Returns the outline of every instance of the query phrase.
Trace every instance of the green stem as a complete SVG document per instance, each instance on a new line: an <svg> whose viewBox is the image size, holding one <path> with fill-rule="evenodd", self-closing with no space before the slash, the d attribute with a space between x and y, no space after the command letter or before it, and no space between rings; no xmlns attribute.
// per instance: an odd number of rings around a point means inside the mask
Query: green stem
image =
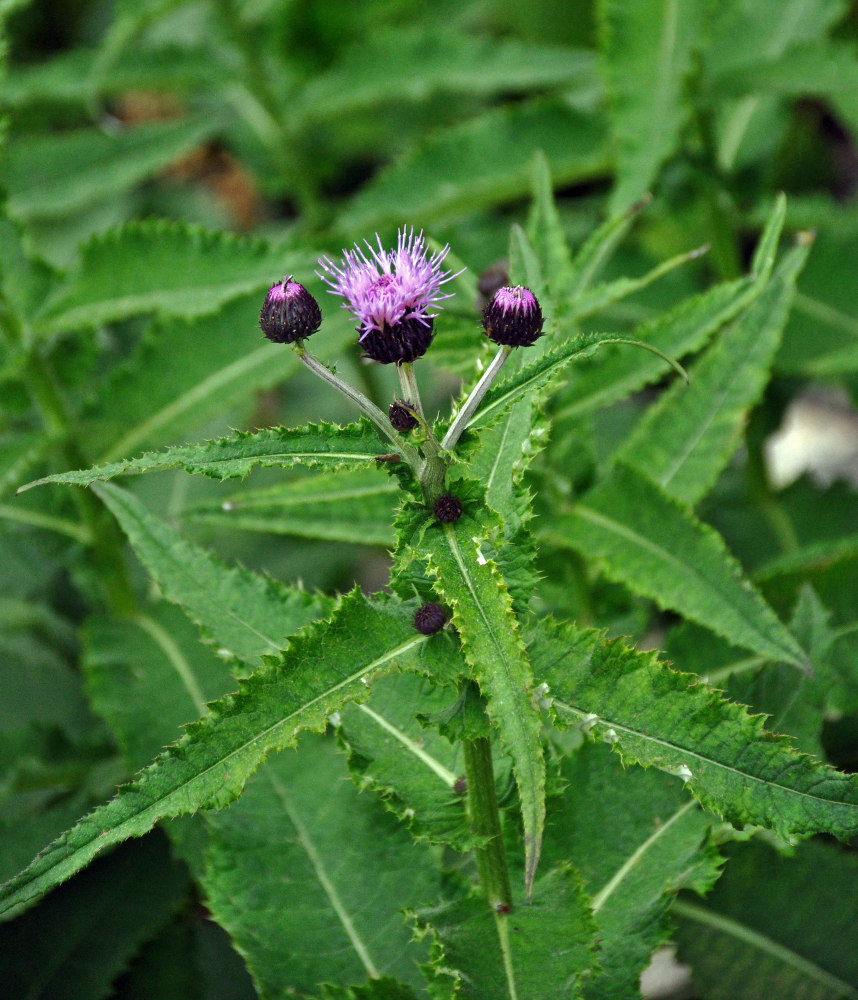
<svg viewBox="0 0 858 1000"><path fill-rule="evenodd" d="M475 853L480 882L487 901L497 914L508 913L512 905L512 897L503 841L495 785L490 741L483 737L473 740L463 739L464 762L467 783L469 819L471 832L476 842Z"/></svg>
<svg viewBox="0 0 858 1000"><path fill-rule="evenodd" d="M507 360L513 348L505 345L500 347L497 353L479 381L460 408L441 443L441 447L452 451L455 447L458 440L470 421L481 400Z"/></svg>
<svg viewBox="0 0 858 1000"><path fill-rule="evenodd" d="M419 478L424 497L428 504L432 504L442 493L448 462L444 455L444 450L437 440L426 419L412 363L406 362L396 366L404 399L408 403L413 407L424 435L423 447L426 460Z"/></svg>

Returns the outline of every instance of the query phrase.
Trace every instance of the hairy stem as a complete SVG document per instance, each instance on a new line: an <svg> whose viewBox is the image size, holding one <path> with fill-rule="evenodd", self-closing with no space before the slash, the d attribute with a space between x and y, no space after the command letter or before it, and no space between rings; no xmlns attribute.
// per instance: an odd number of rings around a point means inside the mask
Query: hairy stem
<svg viewBox="0 0 858 1000"><path fill-rule="evenodd" d="M427 503L432 504L442 492L448 463L444 455L442 446L438 442L431 428L426 420L412 363L405 362L396 366L404 399L414 408L424 437L423 449L426 460L419 477L422 490Z"/></svg>
<svg viewBox="0 0 858 1000"><path fill-rule="evenodd" d="M469 422L486 392L500 371L511 353L512 348L504 344L499 349L497 353L479 381L461 407L441 443L441 447L448 450L453 450L459 438Z"/></svg>
<svg viewBox="0 0 858 1000"><path fill-rule="evenodd" d="M463 740L464 759L467 785L469 818L471 831L476 841L475 852L481 886L488 902L498 915L508 913L512 903L512 895L501 830L500 817L496 794L490 741L485 737L472 740Z"/></svg>

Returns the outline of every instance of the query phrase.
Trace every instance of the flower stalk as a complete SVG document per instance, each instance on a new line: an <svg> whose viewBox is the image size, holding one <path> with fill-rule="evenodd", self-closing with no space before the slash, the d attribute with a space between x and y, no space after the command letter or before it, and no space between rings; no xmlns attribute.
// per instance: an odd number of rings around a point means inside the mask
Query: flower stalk
<svg viewBox="0 0 858 1000"><path fill-rule="evenodd" d="M512 350L509 345L502 345L476 385L459 410L441 442L441 447L451 452L455 447L461 435L466 428L486 392L493 382L506 362Z"/></svg>

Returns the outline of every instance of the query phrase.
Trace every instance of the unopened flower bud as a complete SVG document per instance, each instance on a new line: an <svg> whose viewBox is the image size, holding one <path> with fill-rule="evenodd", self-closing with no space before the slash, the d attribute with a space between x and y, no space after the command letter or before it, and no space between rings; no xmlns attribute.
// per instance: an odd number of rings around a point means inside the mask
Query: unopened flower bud
<svg viewBox="0 0 858 1000"><path fill-rule="evenodd" d="M391 424L394 429L400 432L406 432L411 430L417 426L418 422L414 408L409 404L402 400L395 399L390 405L388 412L389 419Z"/></svg>
<svg viewBox="0 0 858 1000"><path fill-rule="evenodd" d="M482 324L488 337L497 344L511 346L531 346L542 333L543 319L539 303L534 293L524 286L504 286L496 291L483 313Z"/></svg>
<svg viewBox="0 0 858 1000"><path fill-rule="evenodd" d="M425 635L430 635L439 631L445 624L447 620L447 613L444 607L436 602L427 602L420 606L414 613L413 621L415 629Z"/></svg>
<svg viewBox="0 0 858 1000"><path fill-rule="evenodd" d="M317 331L322 323L321 311L317 301L302 284L296 282L289 276L271 286L266 296L260 315L260 327L267 338L276 343L291 343L305 339Z"/></svg>
<svg viewBox="0 0 858 1000"><path fill-rule="evenodd" d="M437 520L442 523L452 523L456 521L461 517L463 509L460 499L454 495L450 494L444 494L435 501L433 507L433 512Z"/></svg>

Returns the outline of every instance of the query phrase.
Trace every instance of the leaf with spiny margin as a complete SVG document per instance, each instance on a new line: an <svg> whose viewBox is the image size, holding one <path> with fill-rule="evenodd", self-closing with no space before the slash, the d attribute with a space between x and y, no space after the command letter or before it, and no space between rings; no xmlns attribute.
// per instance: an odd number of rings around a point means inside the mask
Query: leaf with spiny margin
<svg viewBox="0 0 858 1000"><path fill-rule="evenodd" d="M289 647L239 683L238 692L210 705L209 715L189 726L184 737L161 755L131 783L122 787L114 799L98 808L42 852L27 869L0 888L0 914L8 918L81 869L105 849L131 837L143 835L161 820L227 805L240 794L247 779L272 752L294 746L300 731L322 732L331 713L341 710L347 702L364 699L374 678L394 670L431 668L432 638L416 633L412 620L415 604L389 599L370 601L357 589L341 598L328 620L312 623L291 639Z"/></svg>
<svg viewBox="0 0 858 1000"><path fill-rule="evenodd" d="M536 149L543 149L557 183L566 184L601 176L610 164L602 115L576 109L566 98L551 96L535 98L491 110L469 120L435 132L376 175L353 199L339 220L340 231L351 234L414 217L427 221L500 203L525 194L529 188L531 159Z"/></svg>
<svg viewBox="0 0 858 1000"><path fill-rule="evenodd" d="M669 942L671 926L667 913L672 900L682 887L705 892L719 875L720 855L707 843L707 832L714 820L684 790L681 781L652 769L624 768L607 746L587 742L561 761L560 779L566 789L562 795L549 798L542 863L551 866L567 860L575 864L582 877L599 931L599 971L583 987L586 1000L640 1000L640 977L656 948Z"/></svg>
<svg viewBox="0 0 858 1000"><path fill-rule="evenodd" d="M652 766L684 778L688 790L707 808L735 825L750 823L771 829L786 841L826 832L845 840L858 832L858 780L796 750L788 739L765 731L763 716L753 715L690 675L671 670L652 652L641 652L625 647L617 640L607 642L603 633L545 621L529 637L528 647L536 680L548 685L559 720L579 725L585 732L614 746L624 762Z"/></svg>
<svg viewBox="0 0 858 1000"><path fill-rule="evenodd" d="M364 984L348 988L339 987L329 984L321 984L321 1000L418 1000L417 996L409 986L387 977L369 980Z"/></svg>
<svg viewBox="0 0 858 1000"><path fill-rule="evenodd" d="M418 709L422 715L436 715L448 708L455 696L449 689L438 688L425 678L402 674L381 679L374 685L369 701L358 705L350 704L342 711L339 735L349 750L349 767L355 781L376 791L390 810L409 825L412 835L464 851L472 847L463 795L454 790L456 779L463 775L464 766L460 749L432 727L421 725L415 717ZM466 673L465 664L460 663L460 673Z"/></svg>
<svg viewBox="0 0 858 1000"><path fill-rule="evenodd" d="M93 616L86 620L82 635L81 665L90 702L95 712L108 723L119 744L123 758L131 774L144 767L166 746L180 737L182 726L207 714L207 702L225 696L235 688L235 678L226 663L200 642L197 631L178 609L162 602L131 618Z"/></svg>
<svg viewBox="0 0 858 1000"><path fill-rule="evenodd" d="M802 244L788 254L761 295L707 350L694 365L690 386L675 384L647 411L615 455L645 474L673 498L693 506L706 495L734 452L749 409L760 399L788 316L797 276L806 258L810 246Z"/></svg>
<svg viewBox="0 0 858 1000"><path fill-rule="evenodd" d="M687 353L698 350L715 331L735 317L761 293L771 276L776 248L785 219L786 200L779 196L768 218L754 255L750 276L721 284L703 293L686 299L663 315L636 327L631 335L657 348L668 356L680 358ZM555 413L555 424L566 416L575 419L624 397L664 375L664 362L623 351L606 352L586 368L572 372L568 386L559 397Z"/></svg>
<svg viewBox="0 0 858 1000"><path fill-rule="evenodd" d="M730 857L724 873L710 897L703 901L680 899L674 908L680 962L691 965L696 993L707 1000L767 1000L773 996L811 998L815 1000L858 1000L858 951L854 946L855 922L855 894L858 889L858 859L828 843L816 840L802 845L793 856L784 856L757 840L729 847Z"/></svg>
<svg viewBox="0 0 858 1000"><path fill-rule="evenodd" d="M560 513L540 530L553 544L572 548L601 566L608 577L655 601L659 607L674 610L731 641L773 660L806 668L807 656L756 588L744 577L741 566L729 552L722 538L713 528L696 518L691 509L668 496L656 485L631 467L616 463L605 480L580 499L569 513Z"/></svg>
<svg viewBox="0 0 858 1000"><path fill-rule="evenodd" d="M139 558L165 597L181 606L190 619L200 626L203 637L215 646L222 655L236 657L245 663L254 664L265 653L277 653L286 645L287 637L314 619L330 613L333 601L321 593L310 594L298 587L285 585L270 577L257 574L241 566L229 567L210 552L185 539L176 529L156 517L131 493L112 485L98 487L100 497L117 519Z"/></svg>
<svg viewBox="0 0 858 1000"><path fill-rule="evenodd" d="M224 127L223 114L208 114L148 122L110 132L101 126L20 136L7 148L0 180L7 192L10 215L25 220L56 218L109 200L163 169ZM138 259L134 273L141 277L144 271Z"/></svg>
<svg viewBox="0 0 858 1000"><path fill-rule="evenodd" d="M344 986L384 973L419 988L424 984L418 965L428 958L427 946L416 942L401 912L436 897L438 889L437 855L427 844L414 844L407 832L373 797L362 794L347 781L345 761L331 738L305 737L298 749L271 757L250 780L240 800L221 812L205 817L210 839L203 882L207 906L243 956L261 996L283 999L314 990L320 981Z"/></svg>
<svg viewBox="0 0 858 1000"><path fill-rule="evenodd" d="M285 266L297 275L313 272L317 257L307 251L272 245L259 239L212 231L180 222L157 220L129 223L93 238L82 247L80 264L48 301L33 323L40 332L51 333L90 327L146 313L156 313L187 318L215 313L228 301L254 291L261 291L283 275Z"/></svg>
<svg viewBox="0 0 858 1000"><path fill-rule="evenodd" d="M512 759L522 812L525 842L525 883L531 890L539 856L545 813L545 765L540 735L541 723L539 711L531 699L533 676L513 610L510 596L496 564L486 559L480 548L481 541L503 534L499 517L472 502L454 524L430 524L414 557L426 563L439 597L451 608L453 622L461 638L463 653L486 700L489 717L499 732L502 745Z"/></svg>
<svg viewBox="0 0 858 1000"><path fill-rule="evenodd" d="M246 490L229 496L184 507L181 512L182 519L237 529L359 544L393 546L395 539L392 522L399 491L397 483L373 470L359 470L354 472L324 473L257 490Z"/></svg>
<svg viewBox="0 0 858 1000"><path fill-rule="evenodd" d="M647 0L631 5L615 0L599 0L597 7L600 24L600 47L614 135L617 143L617 178L610 202L613 211L621 210L643 195L654 181L661 165L674 153L679 141L679 134L691 113L691 103L683 93L686 77L691 73L694 56L702 44L711 2L677 3L673 0Z"/></svg>
<svg viewBox="0 0 858 1000"><path fill-rule="evenodd" d="M433 935L433 961L426 973L434 973L433 995L454 995L462 1000L493 1000L581 998L582 980L598 966L596 929L579 879L568 866L554 869L537 879L529 901L515 893L511 914L496 914L476 892L452 902L415 912L417 928Z"/></svg>
<svg viewBox="0 0 858 1000"><path fill-rule="evenodd" d="M563 290L567 303L563 304L564 311L571 305L574 312L574 304L585 289L591 285L594 278L611 257L631 226L636 216L652 199L648 196L625 211L608 217L589 235L573 255L571 272L567 287Z"/></svg>
<svg viewBox="0 0 858 1000"><path fill-rule="evenodd" d="M289 468L297 465L351 469L377 464L378 456L384 454L390 443L382 443L370 422L362 418L359 422L343 426L323 422L298 428L273 427L253 432L238 431L231 435L196 444L174 446L159 452L148 452L137 458L118 461L82 470L53 474L25 485L18 492L47 483L62 483L84 486L108 480L120 475L180 469L193 474L203 474L216 479L244 478L255 467Z"/></svg>

